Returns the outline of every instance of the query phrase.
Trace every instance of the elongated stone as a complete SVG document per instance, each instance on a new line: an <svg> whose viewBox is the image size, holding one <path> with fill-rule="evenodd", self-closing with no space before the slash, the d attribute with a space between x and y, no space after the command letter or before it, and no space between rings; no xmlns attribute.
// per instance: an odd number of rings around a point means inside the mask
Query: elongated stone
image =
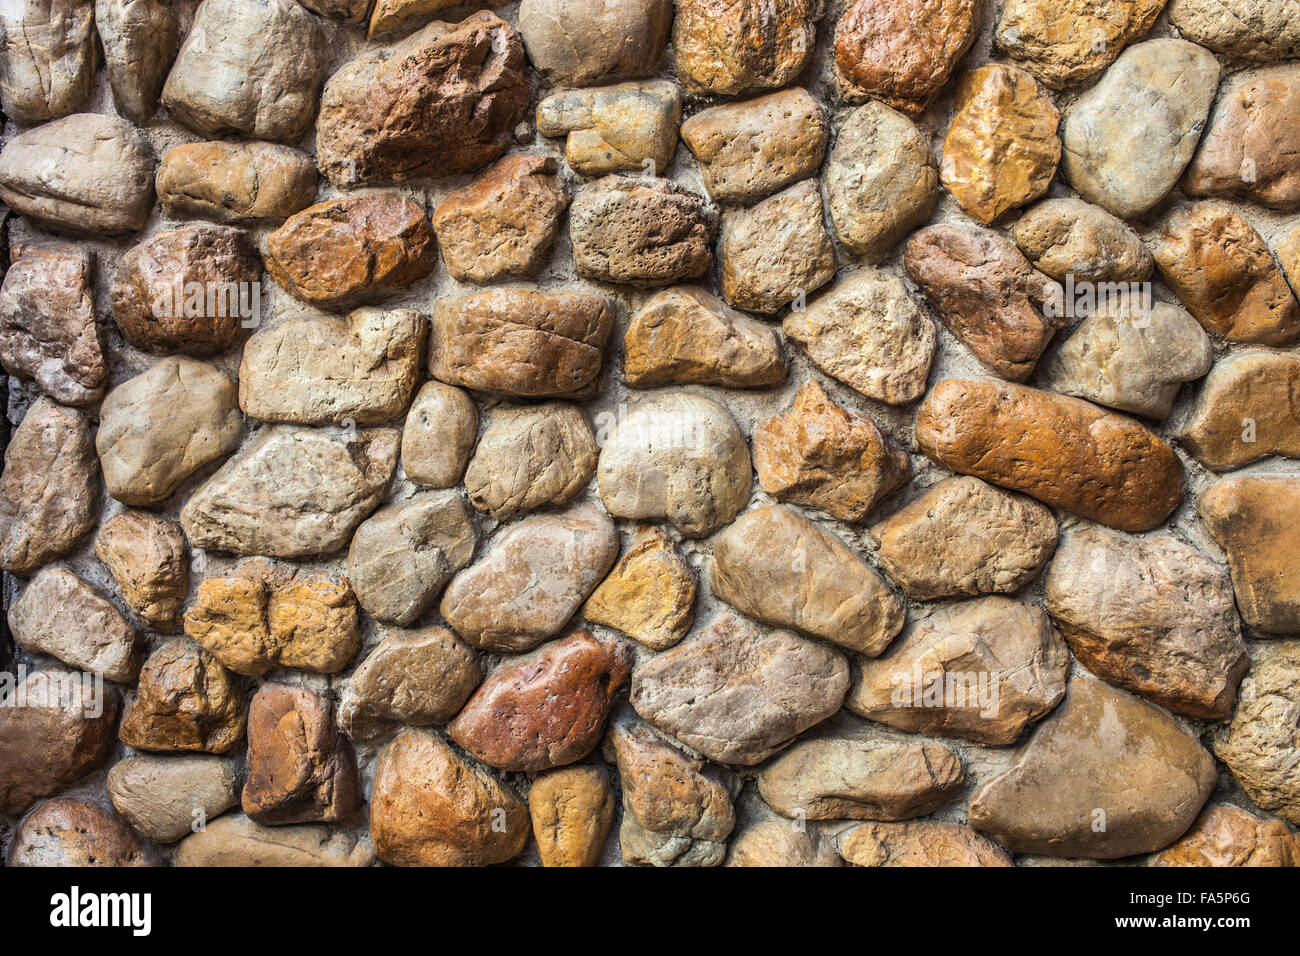
<svg viewBox="0 0 1300 956"><path fill-rule="evenodd" d="M134 830L150 841L163 844L174 843L194 832L239 802L235 764L230 760L206 756L170 756L138 755L121 760L109 770L105 788L114 807L127 819Z"/></svg>
<svg viewBox="0 0 1300 956"><path fill-rule="evenodd" d="M626 170L647 170L653 174L667 171L675 154L681 113L681 100L677 85L665 80L654 80L556 93L541 101L537 109L537 129L545 137L566 137L565 158L571 169L584 175L597 176Z"/></svg>
<svg viewBox="0 0 1300 956"><path fill-rule="evenodd" d="M179 617L188 589L189 576L186 544L179 524L168 518L144 511L128 510L116 515L101 526L95 540L95 555L109 570L123 599L134 613L154 630L173 633L180 628Z"/></svg>
<svg viewBox="0 0 1300 956"><path fill-rule="evenodd" d="M95 26L103 47L106 67L117 113L143 126L156 112L163 85L177 51L178 23L172 8L162 0L95 0Z"/></svg>
<svg viewBox="0 0 1300 956"><path fill-rule="evenodd" d="M1009 867L1014 865L1010 857L996 844L967 827L951 823L920 821L901 823L863 823L842 832L837 838L838 851L851 865L869 867Z"/></svg>
<svg viewBox="0 0 1300 956"><path fill-rule="evenodd" d="M1216 0L1172 0L1169 9L1169 20L1185 37L1218 52L1247 59L1264 61L1300 58L1300 27L1291 15L1292 11L1284 0L1248 0L1227 4Z"/></svg>
<svg viewBox="0 0 1300 956"><path fill-rule="evenodd" d="M596 865L613 822L615 805L608 774L599 766L575 766L550 771L536 778L527 795L534 836L543 867L588 867Z"/></svg>
<svg viewBox="0 0 1300 956"><path fill-rule="evenodd" d="M426 382L420 388L404 422L401 451L402 467L407 478L417 484L434 488L448 488L460 483L478 435L478 411L473 399L463 390L438 382Z"/></svg>
<svg viewBox="0 0 1300 956"><path fill-rule="evenodd" d="M97 62L94 0L15 0L0 13L0 34L4 39L0 52L0 101L4 114L20 125L32 126L76 112L90 96Z"/></svg>
<svg viewBox="0 0 1300 956"><path fill-rule="evenodd" d="M208 823L205 829L187 836L177 847L174 865L182 867L270 867L364 867L374 864L375 856L368 834L322 825L261 826L238 812L226 814Z"/></svg>
<svg viewBox="0 0 1300 956"><path fill-rule="evenodd" d="M1012 231L1015 242L1036 268L1061 283L1072 275L1075 282L1139 282L1148 278L1154 267L1152 256L1136 233L1122 221L1100 207L1072 197L1048 199L1035 205L1016 221Z"/></svg>
<svg viewBox="0 0 1300 956"><path fill-rule="evenodd" d="M236 143L217 141L179 145L170 149L164 154L157 173L156 186L159 199L169 217L179 219L195 216L226 223L285 219L312 204L316 195L318 177L314 163L305 153L277 144L258 142Z"/></svg>

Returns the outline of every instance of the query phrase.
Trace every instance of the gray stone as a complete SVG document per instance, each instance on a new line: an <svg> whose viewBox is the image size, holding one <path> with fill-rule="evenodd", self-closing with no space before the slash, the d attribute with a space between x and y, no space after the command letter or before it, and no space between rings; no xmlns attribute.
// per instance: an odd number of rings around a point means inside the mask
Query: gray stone
<svg viewBox="0 0 1300 956"><path fill-rule="evenodd" d="M106 790L114 806L127 820L136 832L153 842L163 844L175 843L193 832L198 834L210 821L239 803L236 772L233 762L219 757L198 755L172 756L137 755L126 758L113 766L107 775Z"/></svg>
<svg viewBox="0 0 1300 956"><path fill-rule="evenodd" d="M1172 0L1168 9L1170 22L1186 38L1221 53L1250 60L1288 60L1300 57L1300 26L1289 0Z"/></svg>
<svg viewBox="0 0 1300 956"><path fill-rule="evenodd" d="M548 505L566 505L586 488L596 469L598 451L595 437L580 408L567 403L553 402L538 406L502 407L493 410L464 476L464 486L473 507L500 520Z"/></svg>

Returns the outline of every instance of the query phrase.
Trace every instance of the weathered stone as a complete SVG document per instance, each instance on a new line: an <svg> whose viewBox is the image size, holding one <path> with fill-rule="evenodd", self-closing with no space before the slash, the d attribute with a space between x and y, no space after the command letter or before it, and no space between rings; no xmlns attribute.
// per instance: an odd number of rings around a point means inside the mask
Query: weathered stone
<svg viewBox="0 0 1300 956"><path fill-rule="evenodd" d="M1012 242L995 232L962 226L934 225L915 233L905 247L904 270L920 288L947 328L993 373L1013 381L1028 380L1047 345L1063 323L1063 290L1047 276L1033 268Z"/></svg>
<svg viewBox="0 0 1300 956"><path fill-rule="evenodd" d="M716 618L708 628L671 649L637 664L632 674L631 702L639 715L658 729L671 735L713 760L752 767L790 744L797 735L838 712L849 683L848 666L842 654L786 631L766 631L728 612Z"/></svg>
<svg viewBox="0 0 1300 956"><path fill-rule="evenodd" d="M96 320L92 283L93 264L90 252L67 244L35 243L18 246L0 289L0 361L8 373L26 379L34 379L44 392L64 405L87 405L101 398L109 375L102 334Z"/></svg>
<svg viewBox="0 0 1300 956"><path fill-rule="evenodd" d="M166 214L173 219L197 217L228 223L282 220L310 205L316 196L318 176L312 159L301 151L277 144L257 142L237 143L218 141L179 145L170 149L163 155L156 178L157 194Z"/></svg>
<svg viewBox="0 0 1300 956"><path fill-rule="evenodd" d="M91 585L63 567L47 566L36 574L9 608L7 621L16 644L31 652L52 655L72 667L122 684L135 680L140 662L137 653L138 635L113 604Z"/></svg>
<svg viewBox="0 0 1300 956"><path fill-rule="evenodd" d="M383 749L376 763L370 807L370 830L376 853L385 863L406 866L479 866L500 863L517 855L527 842L531 824L527 808L514 792L482 769L461 759L440 737L428 730L405 730Z"/></svg>
<svg viewBox="0 0 1300 956"><path fill-rule="evenodd" d="M618 538L612 521L589 502L577 502L561 512L531 516L517 523L496 540L480 560L456 576L446 588L440 604L441 613L451 627L471 645L491 652L514 653L525 651L558 634L612 566L618 554Z"/></svg>
<svg viewBox="0 0 1300 956"><path fill-rule="evenodd" d="M1110 66L1128 44L1148 32L1169 0L1008 0L993 40L999 52L1019 62L1042 83L1054 89L1060 89L1084 81Z"/></svg>
<svg viewBox="0 0 1300 956"><path fill-rule="evenodd" d="M1161 849L1186 832L1216 784L1217 775L1213 758L1165 712L1133 696L1086 677L1076 676L1070 683L1065 700L1017 752L1013 765L985 781L970 799L969 820L972 826L989 834L1013 852L1070 858L1113 859Z"/></svg>
<svg viewBox="0 0 1300 956"><path fill-rule="evenodd" d="M508 771L541 771L573 763L587 756L599 743L612 699L630 676L632 657L628 650L612 638L595 636L582 629L499 667L486 678L447 729L451 739L467 752L491 766Z"/></svg>
<svg viewBox="0 0 1300 956"><path fill-rule="evenodd" d="M464 476L465 489L473 507L500 520L548 505L566 505L585 489L595 472L598 452L595 437L580 408L566 403L553 402L538 406L499 407L493 410Z"/></svg>
<svg viewBox="0 0 1300 956"><path fill-rule="evenodd" d="M438 382L426 382L420 389L406 417L402 435L401 458L404 473L411 482L434 488L447 488L460 483L478 435L478 411L471 397L463 390Z"/></svg>
<svg viewBox="0 0 1300 956"><path fill-rule="evenodd" d="M666 79L618 84L594 89L559 92L543 99L537 108L536 125L540 134L549 137L566 137L565 157L569 166L580 174L594 176L629 170L646 170L652 175L667 171L675 154L681 113L681 99L677 86Z"/></svg>
<svg viewBox="0 0 1300 956"><path fill-rule="evenodd" d="M311 120L320 90L327 59L324 39L311 13L292 0L203 0L162 90L162 102L171 117L208 137L240 132L256 139L289 141L297 138Z"/></svg>
<svg viewBox="0 0 1300 956"><path fill-rule="evenodd" d="M1007 212L1042 196L1051 184L1061 155L1061 143L1057 135L1060 113L1030 75L1016 67L993 63L964 75L957 87L955 116L945 139L940 179L966 213L988 225Z"/></svg>
<svg viewBox="0 0 1300 956"><path fill-rule="evenodd" d="M1063 151L1061 165L1070 184L1086 199L1125 219L1140 216L1156 206L1176 184L1194 153L1217 89L1221 67L1209 51L1183 40L1161 38L1130 46L1094 85L1067 110L1061 132ZM1068 30L1070 20L1059 21Z"/></svg>
<svg viewBox="0 0 1300 956"><path fill-rule="evenodd" d="M747 209L729 211L723 218L719 246L722 291L728 302L736 307L772 315L792 302L805 296L829 282L835 275L834 248L824 224L824 213L821 195L814 180L806 180Z"/></svg>
<svg viewBox="0 0 1300 956"><path fill-rule="evenodd" d="M724 867L840 867L844 864L835 852L797 824L770 820L751 825L731 840Z"/></svg>
<svg viewBox="0 0 1300 956"><path fill-rule="evenodd" d="M580 189L570 211L570 233L574 266L580 276L596 280L646 286L660 286L705 275L712 267L712 241L716 217L701 196L665 179L617 176L606 177Z"/></svg>
<svg viewBox="0 0 1300 956"><path fill-rule="evenodd" d="M248 777L241 796L242 809L251 818L262 824L278 824L339 821L350 816L361 803L355 756L347 742L340 737L334 723L332 705L325 699L305 689L267 683L251 698L248 715Z"/></svg>
<svg viewBox="0 0 1300 956"><path fill-rule="evenodd" d="M1199 203L1189 208L1179 208L1166 220L1158 234L1154 257L1163 280L1207 330L1235 342L1279 346L1289 345L1300 339L1300 306L1262 238L1245 219L1228 208L1209 203Z"/></svg>
<svg viewBox="0 0 1300 956"><path fill-rule="evenodd" d="M181 352L204 356L226 351L241 341L248 320L260 315L260 280L262 271L251 239L245 232L226 226L203 224L157 234L129 250L120 261L111 293L113 316L126 341L147 352L162 354Z"/></svg>
<svg viewBox="0 0 1300 956"><path fill-rule="evenodd" d="M1164 522L1182 500L1183 466L1171 446L1130 418L1110 413L1081 400L995 381L946 379L935 386L919 410L915 435L927 456L959 473L970 474L1119 530L1134 532L1150 530Z"/></svg>
<svg viewBox="0 0 1300 956"><path fill-rule="evenodd" d="M714 595L747 615L774 626L793 628L867 656L880 655L903 626L904 607L879 575L840 540L791 509L771 505L743 515L715 538L710 584Z"/></svg>
<svg viewBox="0 0 1300 956"><path fill-rule="evenodd" d="M614 800L607 772L600 766L579 766L552 770L535 779L528 793L528 803L534 837L542 863L548 867L596 867L614 818Z"/></svg>
<svg viewBox="0 0 1300 956"><path fill-rule="evenodd" d="M321 825L263 826L238 813L230 813L210 822L205 829L186 837L177 848L174 864L180 867L362 867L372 865L376 857L367 834Z"/></svg>
<svg viewBox="0 0 1300 956"><path fill-rule="evenodd" d="M325 18L349 24L356 24L364 21L369 13L373 0L298 0L307 9ZM422 0L427 4L431 0ZM439 0L432 0L435 5ZM402 0L397 0L399 5Z"/></svg>
<svg viewBox="0 0 1300 956"><path fill-rule="evenodd" d="M61 797L40 805L25 818L13 833L6 861L8 867L136 867L153 865L145 847L123 821L96 803L79 799Z"/></svg>
<svg viewBox="0 0 1300 956"><path fill-rule="evenodd" d="M1050 712L1064 696L1071 655L1046 614L1036 607L1003 597L988 597L947 605L910 624L898 643L877 660L854 659L854 682L844 705L855 714L910 732L967 739L986 744L1005 745L1016 743L1026 728Z"/></svg>
<svg viewBox="0 0 1300 956"><path fill-rule="evenodd" d="M918 115L944 84L975 39L978 30L979 4L974 0L908 0L894 3L883 0L859 0L843 14L836 28L834 70L842 96L854 102L870 96L911 115Z"/></svg>
<svg viewBox="0 0 1300 956"><path fill-rule="evenodd" d="M687 285L665 290L648 301L632 318L623 342L623 372L625 380L634 387L651 387L673 384L701 384L740 388L772 386L784 380L789 366L777 336L768 326L731 309L701 287Z"/></svg>
<svg viewBox="0 0 1300 956"><path fill-rule="evenodd" d="M6 116L21 125L31 126L76 112L86 101L92 90L97 62L94 0L17 0L6 6L0 17L0 103Z"/></svg>
<svg viewBox="0 0 1300 956"><path fill-rule="evenodd" d="M788 85L805 69L816 44L816 27L825 10L824 0L792 0L778 5L752 0L677 0L672 39L680 82L689 93L724 96L735 95L755 88L778 88Z"/></svg>
<svg viewBox="0 0 1300 956"><path fill-rule="evenodd" d="M141 670L136 696L126 707L119 732L120 739L129 746L141 751L195 751L219 754L229 751L244 735L246 725L241 692L235 677L205 651L180 639L163 645L148 658Z"/></svg>
<svg viewBox="0 0 1300 956"><path fill-rule="evenodd" d="M501 157L509 147L515 127L525 112L529 91L523 44L517 31L492 13L483 9L455 25L437 21L396 43L369 51L344 64L327 82L322 96L316 130L317 166L334 185L343 188L381 181L401 181L471 172Z"/></svg>
<svg viewBox="0 0 1300 956"><path fill-rule="evenodd" d="M744 435L730 414L714 401L686 392L670 392L638 403L608 438L601 451L596 475L600 497L609 513L619 517L647 520L665 518L688 537L704 537L731 521L748 502L752 485L752 470Z"/></svg>
<svg viewBox="0 0 1300 956"><path fill-rule="evenodd" d="M254 440L197 489L181 509L180 521L192 546L231 553L296 558L333 553L347 545L357 525L381 503L395 469L400 433L393 429L363 429L353 434L279 426L264 428ZM312 469L300 468L302 461L312 461Z"/></svg>
<svg viewBox="0 0 1300 956"><path fill-rule="evenodd" d="M801 180L815 175L821 166L829 137L829 123L821 104L803 88L791 88L743 102L715 106L696 113L681 125L681 137L697 160L707 192L715 202L745 204L757 201Z"/></svg>
<svg viewBox="0 0 1300 956"><path fill-rule="evenodd" d="M878 559L888 575L911 599L923 601L963 595L1014 594L1038 577L1057 545L1057 525L1049 509L1031 499L1003 491L971 476L945 478L870 530L879 543Z"/></svg>
<svg viewBox="0 0 1300 956"><path fill-rule="evenodd" d="M164 844L175 843L239 803L237 780L234 763L220 758L204 756L160 757L156 756L132 756L113 765L107 776L106 790L115 807L141 835L152 842Z"/></svg>
<svg viewBox="0 0 1300 956"><path fill-rule="evenodd" d="M1216 365L1204 382L1196 404L1178 440L1203 464L1217 471L1237 468L1269 455L1300 458L1300 356L1261 350L1247 350L1229 355Z"/></svg>
<svg viewBox="0 0 1300 956"><path fill-rule="evenodd" d="M726 841L735 824L730 782L722 775L655 736L644 724L624 716L612 726L605 744L605 758L617 764L623 795L623 812L619 838L622 857L627 862L659 866L709 867L720 865L726 852Z"/></svg>
<svg viewBox="0 0 1300 956"><path fill-rule="evenodd" d="M164 82L177 50L178 24L172 8L163 0L95 0L95 27L104 49L106 70L110 82L116 112L140 126L146 124L156 112Z"/></svg>
<svg viewBox="0 0 1300 956"><path fill-rule="evenodd" d="M245 345L239 372L239 403L246 415L265 421L309 424L340 423L375 424L405 412L423 372L428 324L423 314L407 309L385 310L365 308L353 312L345 318L291 318L254 334Z"/></svg>
<svg viewBox="0 0 1300 956"><path fill-rule="evenodd" d="M428 627L419 630L390 632L354 671L345 686L338 710L338 720L341 730L354 740L373 740L392 732L402 725L423 726L445 723L458 713L482 680L482 671L476 654L450 631L440 627Z"/></svg>
<svg viewBox="0 0 1300 956"><path fill-rule="evenodd" d="M1300 513L1300 478L1280 477L1246 477L1222 479L1201 495L1197 507L1211 535L1227 553L1237 604L1243 619L1251 627L1277 634L1300 634L1300 545L1294 532L1296 514Z"/></svg>
<svg viewBox="0 0 1300 956"><path fill-rule="evenodd" d="M1294 59L1300 56L1300 26L1286 0L1237 0L1226 4L1220 0L1173 0L1169 8L1169 21L1188 39L1221 53L1252 60Z"/></svg>
<svg viewBox="0 0 1300 956"><path fill-rule="evenodd" d="M945 746L933 742L909 743L880 743L852 737L827 737L803 741L762 768L756 776L759 792L765 802L783 816L801 819L874 819L890 821L923 816L948 803L960 790L964 777L960 758Z"/></svg>
<svg viewBox="0 0 1300 956"><path fill-rule="evenodd" d="M1160 867L1300 867L1300 843L1284 823L1276 820L1264 820L1240 808L1229 805L1216 805L1205 809L1189 831L1178 841L1156 857L1150 865Z"/></svg>
<svg viewBox="0 0 1300 956"><path fill-rule="evenodd" d="M452 491L422 494L408 500L384 506L357 528L348 551L348 572L362 608L379 620L407 627L434 604L448 580L471 561L478 538L469 511L460 495Z"/></svg>
<svg viewBox="0 0 1300 956"><path fill-rule="evenodd" d="M389 290L405 287L433 273L437 262L434 234L421 206L394 191L349 195L313 205L292 216L266 240L265 266L269 274L295 297L321 307L338 308Z"/></svg>
<svg viewBox="0 0 1300 956"><path fill-rule="evenodd" d="M10 437L4 456L4 467L0 477L0 568L11 573L27 573L70 552L97 521L100 496L98 466L89 424L81 414L43 397L33 403Z"/></svg>
<svg viewBox="0 0 1300 956"><path fill-rule="evenodd" d="M844 521L862 522L881 499L906 484L912 473L907 455L895 447L868 416L855 415L835 403L820 384L811 380L799 388L790 411L761 422L753 433L753 459L761 488L774 498L816 508Z"/></svg>
<svg viewBox="0 0 1300 956"><path fill-rule="evenodd" d="M1144 299L1144 295L1127 291L1106 295L1056 351L1041 373L1043 387L1134 414L1162 420L1168 417L1183 383L1198 379L1209 371L1214 359L1212 340L1189 313L1174 305Z"/></svg>
<svg viewBox="0 0 1300 956"><path fill-rule="evenodd" d="M1250 692L1241 694L1230 721L1216 729L1212 742L1214 752L1258 807L1277 814L1293 824L1300 825L1300 768L1295 759L1297 742L1300 738L1300 649L1292 642L1280 644L1253 664L1247 679Z"/></svg>
<svg viewBox="0 0 1300 956"><path fill-rule="evenodd" d="M925 315L899 279L891 274L865 268L838 282L804 310L791 312L783 322L784 335L804 348L815 366L870 398L897 405L912 403L924 393L938 338L936 325Z"/></svg>
<svg viewBox="0 0 1300 956"><path fill-rule="evenodd" d="M114 498L128 505L150 505L166 499L192 474L238 447L243 431L235 384L213 364L175 356L162 361L111 390L101 406L101 422L95 439L107 489Z"/></svg>
<svg viewBox="0 0 1300 956"><path fill-rule="evenodd" d="M968 827L951 823L921 821L901 823L862 823L841 833L837 837L838 852L852 865L866 867L1010 867L1014 865L1010 857L998 846Z"/></svg>
<svg viewBox="0 0 1300 956"><path fill-rule="evenodd" d="M1027 211L1013 226L1013 236L1016 243L1035 268L1054 279L1065 282L1071 275L1075 283L1142 282L1150 276L1154 267L1153 259L1138 235L1123 222L1102 208L1072 197L1043 200Z"/></svg>
<svg viewBox="0 0 1300 956"><path fill-rule="evenodd" d="M878 102L871 102L852 111L840 127L825 173L826 196L832 221L841 243L856 255L880 258L889 252L902 238L929 218L938 195L938 171L928 143L911 120Z"/></svg>
<svg viewBox="0 0 1300 956"><path fill-rule="evenodd" d="M616 629L655 650L662 650L677 644L690 629L694 619L693 609L697 588L694 572L674 547L672 540L662 530L650 525L642 525L628 550L583 606L582 614L588 621Z"/></svg>
<svg viewBox="0 0 1300 956"><path fill-rule="evenodd" d="M95 556L110 570L122 598L132 612L154 630L173 633L180 629L180 612L188 590L188 566L186 544L179 524L168 518L144 511L128 510L116 515L100 527L94 543Z"/></svg>
<svg viewBox="0 0 1300 956"><path fill-rule="evenodd" d="M431 374L444 382L486 392L495 392L531 398L582 397L594 390L601 371L603 351L614 324L614 308L606 298L586 292L540 292L524 289L494 289L456 298L439 298L432 320L429 366Z"/></svg>
<svg viewBox="0 0 1300 956"><path fill-rule="evenodd" d="M673 16L672 0L524 0L519 9L518 25L531 63L554 85L584 86L599 80L646 76L657 72L663 58Z"/></svg>
<svg viewBox="0 0 1300 956"><path fill-rule="evenodd" d="M449 272L457 281L485 283L508 277L532 277L541 271L550 255L569 196L556 175L556 162L549 157L520 153L505 157L466 186L449 194L435 210L431 220Z"/></svg>
<svg viewBox="0 0 1300 956"><path fill-rule="evenodd" d="M312 3L338 3L341 9L352 8L345 17L341 12L336 18L351 20L365 20L369 13L368 40L406 35L425 25L438 13L447 9L464 5L458 0L312 0ZM505 5L501 0L485 0L482 5L486 8L493 8Z"/></svg>
<svg viewBox="0 0 1300 956"><path fill-rule="evenodd" d="M85 675L49 666L20 680L0 705L0 813L22 814L36 799L60 792L103 762L113 748L118 712L118 696L111 688L96 689Z"/></svg>
<svg viewBox="0 0 1300 956"><path fill-rule="evenodd" d="M76 114L9 137L0 153L0 200L15 212L49 228L93 235L123 235L139 231L149 218L153 203L153 157L142 136L126 120L102 114Z"/></svg>

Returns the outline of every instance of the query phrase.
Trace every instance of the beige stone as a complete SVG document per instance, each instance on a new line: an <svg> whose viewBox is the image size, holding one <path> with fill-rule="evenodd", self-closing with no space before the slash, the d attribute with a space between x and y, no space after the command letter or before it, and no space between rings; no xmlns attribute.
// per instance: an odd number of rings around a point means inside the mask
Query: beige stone
<svg viewBox="0 0 1300 956"><path fill-rule="evenodd" d="M695 574L678 552L667 534L652 525L642 525L628 550L583 606L582 614L588 621L614 628L655 650L662 650L677 644L690 629L694 619L694 605L697 589Z"/></svg>
<svg viewBox="0 0 1300 956"><path fill-rule="evenodd" d="M614 818L614 799L607 772L599 766L575 766L548 771L535 779L528 793L528 804L534 836L543 866L550 867L591 867L597 865Z"/></svg>
<svg viewBox="0 0 1300 956"><path fill-rule="evenodd" d="M474 402L466 391L435 381L423 384L418 391L405 420L401 447L401 464L406 477L417 484L434 488L448 488L460 483L478 435L478 412Z"/></svg>
<svg viewBox="0 0 1300 956"><path fill-rule="evenodd" d="M6 618L15 643L29 652L53 656L72 667L121 683L133 682L139 669L138 635L114 604L91 585L63 567L45 566L33 577L10 607Z"/></svg>
<svg viewBox="0 0 1300 956"><path fill-rule="evenodd" d="M542 100L537 108L536 121L538 132L547 137L566 137L565 156L568 165L579 174L594 176L629 170L643 170L651 175L667 172L675 154L681 113L681 99L677 86L666 79L618 84L594 89L558 92Z"/></svg>
<svg viewBox="0 0 1300 956"><path fill-rule="evenodd" d="M136 615L153 629L165 632L174 632L180 629L180 612L186 596L189 582L187 549L180 526L173 520L146 511L128 510L118 514L102 525L95 539L95 555L108 568L124 601Z"/></svg>
<svg viewBox="0 0 1300 956"><path fill-rule="evenodd" d="M595 473L598 451L595 437L580 407L565 403L553 402L538 406L502 406L493 410L464 476L465 490L474 508L501 520L546 506L566 505L583 492Z"/></svg>

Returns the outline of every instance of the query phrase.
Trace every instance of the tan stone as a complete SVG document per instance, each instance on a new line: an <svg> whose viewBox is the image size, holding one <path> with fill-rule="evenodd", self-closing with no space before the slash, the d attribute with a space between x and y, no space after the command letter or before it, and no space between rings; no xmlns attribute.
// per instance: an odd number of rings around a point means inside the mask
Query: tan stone
<svg viewBox="0 0 1300 956"><path fill-rule="evenodd" d="M465 391L433 380L421 386L406 417L402 433L401 462L406 477L417 484L434 488L448 488L460 483L478 435L478 412L473 400Z"/></svg>
<svg viewBox="0 0 1300 956"><path fill-rule="evenodd" d="M239 802L237 768L232 760L208 756L169 756L139 755L121 760L110 769L106 781L106 790L114 806L129 822L134 830L152 842L164 844L174 843L203 827Z"/></svg>
<svg viewBox="0 0 1300 956"><path fill-rule="evenodd" d="M246 725L241 692L234 676L208 653L181 640L168 642L152 653L142 668L135 698L126 707L119 732L120 739L129 746L142 751L195 751L219 754L229 751L244 735Z"/></svg>
<svg viewBox="0 0 1300 956"><path fill-rule="evenodd" d="M1253 60L1295 59L1300 56L1300 27L1291 15L1292 11L1286 0L1247 0L1241 3L1225 4L1219 0L1173 0L1169 9L1169 21L1187 38L1221 53Z"/></svg>
<svg viewBox="0 0 1300 956"><path fill-rule="evenodd" d="M816 43L816 26L826 9L823 0L794 0L778 5L752 0L677 0L672 40L680 81L689 93L727 96L758 88L778 88L786 85L801 73L811 57Z"/></svg>
<svg viewBox="0 0 1300 956"><path fill-rule="evenodd" d="M13 832L5 863L11 867L137 867L154 865L150 853L123 820L95 802L67 797L61 797L42 804L32 811Z"/></svg>
<svg viewBox="0 0 1300 956"><path fill-rule="evenodd" d="M181 219L193 216L229 223L282 220L312 204L316 196L318 175L312 159L301 151L272 143L214 141L179 145L170 149L163 155L156 177L156 191L165 212L170 218Z"/></svg>
<svg viewBox="0 0 1300 956"><path fill-rule="evenodd" d="M349 2L359 8L359 12L348 20L364 20L369 12L368 39L387 38L407 34L429 22L437 14L445 10L464 5L458 0L374 0L372 9L370 0L363 0L359 3L354 0L333 0L345 4ZM502 0L485 0L482 6L486 8L503 6Z"/></svg>
<svg viewBox="0 0 1300 956"><path fill-rule="evenodd" d="M697 588L694 572L677 551L668 535L652 525L642 525L628 550L583 606L582 614L590 622L614 628L655 650L662 650L677 644L690 629L694 619L694 604Z"/></svg>
<svg viewBox="0 0 1300 956"><path fill-rule="evenodd" d="M1178 841L1158 855L1150 865L1160 867L1300 867L1300 843L1284 823L1274 820L1264 820L1240 808L1229 805L1216 805L1205 809L1189 831Z"/></svg>
<svg viewBox="0 0 1300 956"><path fill-rule="evenodd" d="M1019 62L1043 84L1058 90L1081 82L1106 69L1120 54L1126 45L1148 32L1169 0L1008 0L993 40L999 52Z"/></svg>
<svg viewBox="0 0 1300 956"><path fill-rule="evenodd" d="M724 867L839 867L844 865L838 854L802 828L799 823L780 822L774 820L757 823L748 827L731 840Z"/></svg>
<svg viewBox="0 0 1300 956"><path fill-rule="evenodd" d="M618 84L594 89L558 92L542 100L537 108L536 121L538 132L547 137L567 137L564 155L570 168L583 175L596 176L628 170L643 170L652 175L666 173L675 154L681 113L681 99L677 86L666 79Z"/></svg>
<svg viewBox="0 0 1300 956"><path fill-rule="evenodd" d="M188 565L186 544L179 525L173 520L148 512L129 510L120 513L101 526L95 540L95 555L110 571L123 599L132 611L155 631L172 632L180 630L180 612L188 590Z"/></svg>
<svg viewBox="0 0 1300 956"><path fill-rule="evenodd" d="M1219 471L1240 467L1269 455L1300 458L1300 356L1261 350L1235 352L1217 363L1203 384L1195 406L1178 439L1207 468Z"/></svg>
<svg viewBox="0 0 1300 956"><path fill-rule="evenodd" d="M530 62L555 86L585 86L599 80L653 75L660 68L673 17L673 0L523 0L519 7L518 24Z"/></svg>
<svg viewBox="0 0 1300 956"><path fill-rule="evenodd" d="M553 402L538 406L502 406L493 410L464 476L465 490L474 508L501 520L548 505L566 505L585 490L595 472L598 450L595 437L581 409L568 403Z"/></svg>
<svg viewBox="0 0 1300 956"><path fill-rule="evenodd" d="M31 126L72 113L83 105L91 93L98 61L93 0L19 0L6 6L0 17L0 34L4 39L0 52L0 101L4 114L23 126Z"/></svg>
<svg viewBox="0 0 1300 956"><path fill-rule="evenodd" d="M114 605L94 587L63 567L45 566L32 578L9 608L7 619L15 643L29 652L53 656L72 667L121 683L134 682L140 663L137 647L139 636Z"/></svg>
<svg viewBox="0 0 1300 956"><path fill-rule="evenodd" d="M614 818L614 800L607 772L599 766L575 766L548 771L535 779L528 793L528 804L534 837L542 863L546 867L591 867L597 865Z"/></svg>
<svg viewBox="0 0 1300 956"><path fill-rule="evenodd" d="M836 839L840 855L853 866L872 867L1010 867L1014 865L1011 859L1000 847L968 827L951 823L922 821L901 823L863 823L842 832Z"/></svg>
<svg viewBox="0 0 1300 956"><path fill-rule="evenodd" d="M1057 281L1063 282L1072 275L1075 282L1139 282L1147 279L1153 271L1154 261L1138 234L1122 221L1102 208L1073 197L1046 199L1027 211L1014 223L1013 236L1016 243L1035 268Z"/></svg>
<svg viewBox="0 0 1300 956"><path fill-rule="evenodd" d="M192 834L181 841L176 851L175 865L181 867L362 867L372 865L376 857L367 834L321 825L261 826L240 813L231 813L209 822L204 830Z"/></svg>

